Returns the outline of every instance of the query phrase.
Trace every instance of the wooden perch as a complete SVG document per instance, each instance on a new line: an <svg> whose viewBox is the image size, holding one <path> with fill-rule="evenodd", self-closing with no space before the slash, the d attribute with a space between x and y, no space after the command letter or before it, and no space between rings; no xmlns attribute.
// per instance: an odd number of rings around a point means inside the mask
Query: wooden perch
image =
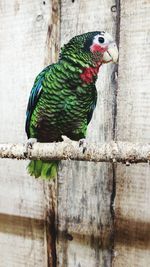
<svg viewBox="0 0 150 267"><path fill-rule="evenodd" d="M128 164L133 163L142 163L150 161L150 144L135 143L125 142L113 142L101 144L87 144L87 147L85 153L83 153L83 147L79 147L79 143L75 141L67 140L67 141L56 143L35 143L32 148L26 148L26 144L0 144L0 158L5 158L28 159L32 159L55 160L68 160L66 159L73 160L87 161L100 162L120 162Z"/></svg>

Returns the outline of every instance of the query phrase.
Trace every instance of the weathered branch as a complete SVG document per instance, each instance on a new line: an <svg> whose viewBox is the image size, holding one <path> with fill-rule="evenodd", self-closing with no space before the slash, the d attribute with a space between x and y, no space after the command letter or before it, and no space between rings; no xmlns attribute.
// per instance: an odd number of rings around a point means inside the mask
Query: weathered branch
<svg viewBox="0 0 150 267"><path fill-rule="evenodd" d="M135 143L125 142L113 142L101 144L87 144L87 148L84 154L83 152L83 148L79 147L79 143L75 141L63 141L65 142L53 143L35 143L32 148L27 148L25 144L0 144L0 158L5 158L28 159L33 159L56 160L68 160L66 159L75 160L85 161L102 162L120 162L128 164L129 163L142 163L150 161L150 144Z"/></svg>

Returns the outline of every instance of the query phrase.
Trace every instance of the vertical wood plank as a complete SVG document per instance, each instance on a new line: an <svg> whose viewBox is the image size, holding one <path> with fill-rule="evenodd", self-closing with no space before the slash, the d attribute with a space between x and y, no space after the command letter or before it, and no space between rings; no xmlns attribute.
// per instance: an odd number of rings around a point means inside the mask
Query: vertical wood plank
<svg viewBox="0 0 150 267"><path fill-rule="evenodd" d="M46 235L47 257L48 255L47 262L47 266L50 267L56 267L57 265L56 258L57 260L56 249L56 235L57 213L57 180L55 181L49 182L45 182L44 187L45 194L46 198ZM47 52L45 55L45 65L48 65L57 61L58 59L59 52L60 48L60 1L58 0L51 0L50 3L51 4L50 9L51 13L48 27L46 44Z"/></svg>
<svg viewBox="0 0 150 267"><path fill-rule="evenodd" d="M117 103L117 140L138 142L150 142L150 92L149 88L150 80L149 69L150 71L150 52L149 48L150 44L150 1L139 0L127 1L121 1L120 48L119 71L119 83ZM123 266L132 267L150 266L150 208L150 168L148 164L142 164L129 166L129 167L119 164L117 168L116 188L115 207L116 232L115 245L115 256L113 263L113 267L119 267Z"/></svg>
<svg viewBox="0 0 150 267"><path fill-rule="evenodd" d="M46 65L56 61L58 55L59 37L59 1L55 0L21 1L16 0L10 1L6 0L2 0L0 4L0 40L0 82L1 86L0 95L0 123L1 127L0 134L0 142L22 142L26 140L24 128L26 107L30 91L36 76ZM52 256L51 247L47 246L48 233L49 225L49 216L51 219L52 201L55 198L50 195L52 185L39 180L32 178L27 175L26 168L27 162L12 160L0 160L0 221L2 218L2 223L0 223L0 266L4 267L8 266L13 267L27 266L32 267L47 266L52 261ZM43 222L47 219L47 223ZM51 191L55 194L54 190Z"/></svg>
<svg viewBox="0 0 150 267"><path fill-rule="evenodd" d="M110 241L112 232L111 204L112 182L112 166L109 164L98 164L83 162L62 162L60 169L58 183L58 231L57 254L58 266L83 266L110 266L111 260L111 248ZM92 0L86 1L74 0L76 1L62 0L61 3L61 44L68 42L71 37L84 32L98 30L107 30L115 36L115 19L111 11L111 6L115 4L113 0L101 1L97 0L93 2ZM111 78L115 66L111 65L101 67L100 73L100 77L97 83L98 97L98 104L91 123L88 129L88 141L100 142L111 140L113 135L113 111L114 85Z"/></svg>

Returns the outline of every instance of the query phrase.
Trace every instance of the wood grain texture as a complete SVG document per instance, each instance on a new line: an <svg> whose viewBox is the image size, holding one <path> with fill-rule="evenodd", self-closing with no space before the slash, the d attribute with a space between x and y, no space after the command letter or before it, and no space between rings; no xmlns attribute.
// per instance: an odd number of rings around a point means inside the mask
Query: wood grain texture
<svg viewBox="0 0 150 267"><path fill-rule="evenodd" d="M1 212L0 217L0 266L9 266L13 267L28 266L46 266L45 248L44 243L43 233L44 225L44 221L36 219L29 218L3 214Z"/></svg>
<svg viewBox="0 0 150 267"><path fill-rule="evenodd" d="M119 70L119 76L118 80L119 84L118 92L117 111L117 140L136 142L150 142L150 92L149 88L150 82L150 77L149 73L150 67L150 51L149 47L150 43L150 1L138 0L134 1L121 1L120 49ZM148 164L140 164L137 166L133 166L127 167L120 165L117 168L116 189L115 208L116 226L115 249L115 256L113 263L113 267L122 267L120 266L133 267L150 266L150 193L150 168Z"/></svg>
<svg viewBox="0 0 150 267"><path fill-rule="evenodd" d="M2 26L0 32L1 39L0 56L1 67L0 72L1 89L0 96L0 126L1 124L0 139L1 142L12 142L24 141L26 140L24 128L26 107L31 87L36 76L43 67L45 52L45 46L47 35L49 16L49 6L46 7L42 6L42 1L28 1L25 3L21 3L12 0L10 5L7 1L1 1L1 11L0 22ZM43 183L40 181L36 181L27 176L26 171L26 163L15 161L15 163L10 161L1 161L0 164L0 197L3 201L0 202L0 211L10 214L28 216L39 218L43 218Z"/></svg>
<svg viewBox="0 0 150 267"><path fill-rule="evenodd" d="M55 0L51 1L32 0L22 1L14 0L10 1L6 0L2 0L0 4L0 65L0 82L1 86L0 95L0 123L1 127L0 134L0 142L22 142L26 140L24 128L26 107L30 91L36 76L44 67L44 65L55 61L58 54L57 52L59 41L59 34L58 1ZM50 214L49 196L50 192L48 186L41 181L35 180L27 175L26 170L27 162L15 161L0 161L0 214L4 214L8 216L5 220L5 224L0 226L0 266L4 267L8 266L12 267L23 266L35 267L47 266L48 263L47 254L46 230L47 226L44 222L39 229L34 223L31 225L30 221L47 219ZM29 218L29 224L25 223L22 218ZM10 231L6 231L8 222ZM23 227L22 233L20 236L20 227ZM8 218L12 218L10 223ZM30 231L34 233L29 235ZM15 218L17 217L17 224Z"/></svg>
<svg viewBox="0 0 150 267"><path fill-rule="evenodd" d="M112 168L110 164L98 164L83 162L62 162L59 173L58 182L58 237L57 248L58 266L68 267L69 266L73 267L78 266L91 266L110 266L111 258L111 248L110 243L112 222L110 208L111 203L112 181ZM92 0L86 1L77 1L61 0L61 44L65 43L73 36L84 32L98 30L106 30L115 35L115 19L111 11L111 7L116 2L111 0L105 1L101 1L97 0L93 2ZM114 85L111 81L111 77L115 66L111 65L101 67L100 73L100 77L97 83L98 95L98 103L91 123L88 129L88 140L96 142L102 142L112 139L113 119L113 111ZM84 240L84 236L88 236L88 240Z"/></svg>

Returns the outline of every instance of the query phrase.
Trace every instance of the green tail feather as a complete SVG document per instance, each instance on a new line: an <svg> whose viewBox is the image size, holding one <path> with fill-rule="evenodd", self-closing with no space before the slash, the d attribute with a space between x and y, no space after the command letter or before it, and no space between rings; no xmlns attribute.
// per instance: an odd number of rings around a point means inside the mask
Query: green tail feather
<svg viewBox="0 0 150 267"><path fill-rule="evenodd" d="M53 179L57 177L58 165L59 162L57 161L47 162L49 161L35 160L31 160L28 166L27 165L28 172L30 175L36 177L34 178L38 178L40 177L47 180Z"/></svg>

